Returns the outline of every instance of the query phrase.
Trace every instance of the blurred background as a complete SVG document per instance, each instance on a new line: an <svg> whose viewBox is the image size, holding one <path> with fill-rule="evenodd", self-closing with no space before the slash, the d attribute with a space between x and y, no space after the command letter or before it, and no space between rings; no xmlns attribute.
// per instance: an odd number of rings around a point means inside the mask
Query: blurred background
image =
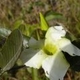
<svg viewBox="0 0 80 80"><path fill-rule="evenodd" d="M66 29L73 35L77 38L80 38L80 0L0 0L0 26L2 27L6 27L12 30L15 28L13 27L21 26L22 30L24 28L25 30L25 27L23 27L27 24L28 25L33 25L33 26L38 24L40 22L39 17L39 13L42 12L45 16L47 12L52 11L56 13L61 14L63 17L53 19L49 21L49 25L52 25L50 26L57 24L55 23L59 23L65 26ZM33 76L36 76L31 74L32 73L34 69L30 69L22 68L24 69L15 70L12 72L10 72L10 74L1 76L0 80L50 80L46 78L44 73L42 69L38 70L37 75L38 77L34 79ZM69 69L65 77L65 80L80 80L80 73L78 72L73 71L70 69ZM35 72L36 74L36 69Z"/></svg>
<svg viewBox="0 0 80 80"><path fill-rule="evenodd" d="M15 1L11 0L0 0L0 25L2 26L6 26L10 28L12 28L15 22L18 21L22 20L22 23L33 24L37 23L38 21L39 23L39 12L42 12L44 15L47 11L52 10L63 15L65 19L66 20L62 19L59 19L58 22L63 23L71 33L73 33L76 37L80 37L80 22L79 24L80 20L80 0L66 0L68 1L64 0L13 0Z"/></svg>

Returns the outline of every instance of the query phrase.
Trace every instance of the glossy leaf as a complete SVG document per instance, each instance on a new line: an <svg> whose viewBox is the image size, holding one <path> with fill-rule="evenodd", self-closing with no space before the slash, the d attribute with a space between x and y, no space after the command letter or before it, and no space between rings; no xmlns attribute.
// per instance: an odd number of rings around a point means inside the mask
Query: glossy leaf
<svg viewBox="0 0 80 80"><path fill-rule="evenodd" d="M3 46L1 51L0 54L0 61L1 73L2 73L7 70L8 70L12 67L19 56L21 51L22 45L22 36L21 32L17 29L15 30L11 33Z"/></svg>

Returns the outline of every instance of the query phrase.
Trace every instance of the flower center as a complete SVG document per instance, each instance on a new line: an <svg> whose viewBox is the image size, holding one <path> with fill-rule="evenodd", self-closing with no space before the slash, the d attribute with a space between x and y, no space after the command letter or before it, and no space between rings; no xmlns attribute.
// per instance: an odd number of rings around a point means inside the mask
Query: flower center
<svg viewBox="0 0 80 80"><path fill-rule="evenodd" d="M58 49L56 45L54 44L53 46L53 42L52 44L46 44L43 49L44 52L49 55L52 55L58 51Z"/></svg>

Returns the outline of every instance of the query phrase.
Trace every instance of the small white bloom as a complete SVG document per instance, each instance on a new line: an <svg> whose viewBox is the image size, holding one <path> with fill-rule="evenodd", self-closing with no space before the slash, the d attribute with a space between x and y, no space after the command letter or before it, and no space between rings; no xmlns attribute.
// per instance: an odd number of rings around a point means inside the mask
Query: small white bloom
<svg viewBox="0 0 80 80"><path fill-rule="evenodd" d="M45 37L46 37L44 45L42 49L38 52L29 60L24 64L27 66L28 66L32 67L37 68L39 69L41 66L41 64L43 69L44 69L46 76L50 78L50 80L63 80L64 74L65 76L67 69L68 71L69 66L70 66L66 59L64 55L61 51L62 50L68 52L69 52L70 55L73 55L73 52L77 53L74 51L77 51L73 48L76 48L71 44L70 40L69 40L65 38L66 32L62 26L53 26L55 27L50 27L47 32ZM77 50L80 52L78 49Z"/></svg>

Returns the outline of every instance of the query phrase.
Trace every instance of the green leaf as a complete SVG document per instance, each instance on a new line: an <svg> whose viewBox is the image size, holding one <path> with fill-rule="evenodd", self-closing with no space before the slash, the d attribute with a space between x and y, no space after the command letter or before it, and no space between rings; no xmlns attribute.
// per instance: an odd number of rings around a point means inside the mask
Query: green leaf
<svg viewBox="0 0 80 80"><path fill-rule="evenodd" d="M38 29L39 24L35 24L31 25L32 24L24 24L26 23L22 24L19 26L20 31L24 34L24 35L29 37L32 36L33 32L37 29Z"/></svg>
<svg viewBox="0 0 80 80"><path fill-rule="evenodd" d="M45 19L48 21L54 19L62 19L63 18L62 14L54 12L55 11L49 11L45 13Z"/></svg>
<svg viewBox="0 0 80 80"><path fill-rule="evenodd" d="M41 30L47 31L47 30L49 27L42 13L40 13L40 17L41 23Z"/></svg>
<svg viewBox="0 0 80 80"><path fill-rule="evenodd" d="M16 20L18 21L14 22L13 29L15 29L19 28L20 24L21 26L23 22L22 20Z"/></svg>
<svg viewBox="0 0 80 80"><path fill-rule="evenodd" d="M22 46L22 36L21 32L17 29L15 30L11 33L3 46L1 51L0 54L0 61L1 73L2 73L7 70L8 70L13 66L15 62L18 58L20 54Z"/></svg>

